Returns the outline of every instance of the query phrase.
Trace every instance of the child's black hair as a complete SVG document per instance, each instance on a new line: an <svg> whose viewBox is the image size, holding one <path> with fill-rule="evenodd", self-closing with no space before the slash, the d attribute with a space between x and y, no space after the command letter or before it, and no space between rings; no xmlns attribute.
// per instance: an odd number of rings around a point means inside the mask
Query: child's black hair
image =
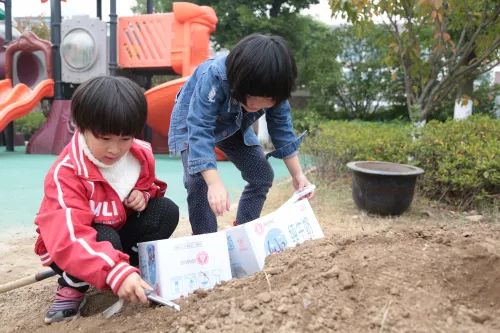
<svg viewBox="0 0 500 333"><path fill-rule="evenodd" d="M95 135L101 135L110 134L126 136L138 136L142 131L146 121L147 115L147 103L142 88L134 82L124 77L100 76L91 79L81 84L75 91L72 98L71 109L73 120L81 132L88 130Z"/></svg>
<svg viewBox="0 0 500 333"><path fill-rule="evenodd" d="M230 52L226 60L227 76L230 84L232 96L240 102L245 103L248 95L252 96L269 97L273 98L277 104L289 98L291 93L295 86L295 82L297 75L297 70L294 58L286 42L282 37L269 35L253 34L240 40Z"/></svg>

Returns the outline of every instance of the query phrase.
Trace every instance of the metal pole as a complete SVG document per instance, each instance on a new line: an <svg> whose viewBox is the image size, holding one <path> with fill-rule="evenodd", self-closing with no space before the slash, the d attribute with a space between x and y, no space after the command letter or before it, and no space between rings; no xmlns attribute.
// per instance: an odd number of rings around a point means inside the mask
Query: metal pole
<svg viewBox="0 0 500 333"><path fill-rule="evenodd" d="M63 100L62 87L61 59L60 55L61 31L61 7L60 0L51 0L51 33L53 68L53 73L55 84L54 96L54 100Z"/></svg>
<svg viewBox="0 0 500 333"><path fill-rule="evenodd" d="M150 14L152 14L154 11L153 5L153 1L151 0L147 0L147 12L145 13Z"/></svg>
<svg viewBox="0 0 500 333"><path fill-rule="evenodd" d="M15 138L14 132L15 134L14 122L10 122L5 129L5 137L6 151L11 152L15 151L14 150L14 136Z"/></svg>
<svg viewBox="0 0 500 333"><path fill-rule="evenodd" d="M96 4L97 10L97 16L101 21L102 19L102 0L97 0Z"/></svg>
<svg viewBox="0 0 500 333"><path fill-rule="evenodd" d="M109 66L110 75L116 75L117 67L117 25L116 4L116 0L110 0L110 31Z"/></svg>
<svg viewBox="0 0 500 333"><path fill-rule="evenodd" d="M6 0L2 2L4 2L5 12L5 36L4 43L5 47L11 40L12 42L12 11L11 0Z"/></svg>
<svg viewBox="0 0 500 333"><path fill-rule="evenodd" d="M12 11L11 0L4 0L5 12L5 33L4 46L5 46L12 41ZM5 138L6 150L10 152L14 152L14 135L15 133L14 122L10 122L5 129Z"/></svg>
<svg viewBox="0 0 500 333"><path fill-rule="evenodd" d="M147 125L145 125L144 130L144 140L148 141L148 142L152 143L152 137L153 135L151 127ZM146 90L149 90L152 86L152 75L147 73L146 78ZM153 1L151 0L147 0L147 14L152 14L154 11L153 5Z"/></svg>

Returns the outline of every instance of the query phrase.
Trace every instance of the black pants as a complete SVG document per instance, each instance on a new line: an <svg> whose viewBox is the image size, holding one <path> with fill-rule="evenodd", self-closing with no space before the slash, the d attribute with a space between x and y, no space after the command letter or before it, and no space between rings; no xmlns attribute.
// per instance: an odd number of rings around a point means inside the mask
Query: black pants
<svg viewBox="0 0 500 333"><path fill-rule="evenodd" d="M216 144L226 155L231 162L240 170L242 178L247 182L239 200L236 220L237 224L241 224L257 219L260 215L269 190L273 184L274 174L273 170L266 158L263 150L261 146L249 146L245 145L242 132L238 130L235 134L221 141ZM194 235L215 232L217 231L217 218L210 207L207 196L208 187L200 172L191 176L188 171L188 160L189 148L181 153L182 160L184 168L184 185L188 194L187 198L189 214L189 218Z"/></svg>
<svg viewBox="0 0 500 333"><path fill-rule="evenodd" d="M179 219L179 208L174 202L167 198L152 198L148 203L146 209L139 214L135 213L131 214L124 225L121 230L116 230L106 225L98 224L92 225L97 232L97 242L106 241L111 243L114 248L123 252L130 256L130 264L134 266L138 266L138 260L137 243L169 238L172 234L177 226ZM66 273L58 267L56 263L52 263L50 267L61 276L58 281L61 286L68 287L72 287L84 293L89 288L89 284L77 278Z"/></svg>

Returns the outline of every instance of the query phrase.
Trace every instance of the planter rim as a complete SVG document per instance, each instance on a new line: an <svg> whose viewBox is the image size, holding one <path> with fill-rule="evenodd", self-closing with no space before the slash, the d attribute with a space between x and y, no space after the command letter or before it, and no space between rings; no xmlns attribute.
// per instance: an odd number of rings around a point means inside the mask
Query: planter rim
<svg viewBox="0 0 500 333"><path fill-rule="evenodd" d="M425 172L424 170L418 167L410 165L404 164L381 161L354 161L347 163L347 167L353 171L369 174L377 175L398 176L417 176ZM365 166L368 164L381 167L380 169L374 168L369 168ZM398 171L394 169L398 169L396 168L405 169Z"/></svg>

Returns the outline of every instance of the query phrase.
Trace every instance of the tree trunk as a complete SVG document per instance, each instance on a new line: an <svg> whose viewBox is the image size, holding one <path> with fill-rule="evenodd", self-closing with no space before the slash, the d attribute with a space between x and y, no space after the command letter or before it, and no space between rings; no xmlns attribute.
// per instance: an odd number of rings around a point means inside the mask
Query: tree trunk
<svg viewBox="0 0 500 333"><path fill-rule="evenodd" d="M471 115L473 110L472 111L473 104L472 100L473 94L473 90L474 76L467 75L457 87L457 94L455 102L454 111L454 119L464 119ZM477 57L473 51L467 58L467 65Z"/></svg>
<svg viewBox="0 0 500 333"><path fill-rule="evenodd" d="M273 0L272 3L270 11L270 17L272 18L277 18L280 12L281 6L283 3L283 1L281 0Z"/></svg>

